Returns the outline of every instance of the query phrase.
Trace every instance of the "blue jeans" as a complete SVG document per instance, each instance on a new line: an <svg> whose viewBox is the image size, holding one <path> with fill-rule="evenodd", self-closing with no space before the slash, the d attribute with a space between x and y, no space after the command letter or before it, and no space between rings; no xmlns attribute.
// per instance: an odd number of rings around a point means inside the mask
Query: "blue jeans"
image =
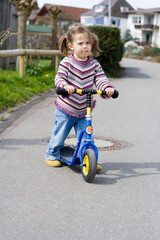
<svg viewBox="0 0 160 240"><path fill-rule="evenodd" d="M85 129L86 125L85 121L85 117L81 118L79 118L73 117L67 114L63 111L57 108L56 107L55 114L55 125L52 134L45 156L48 160L60 160L60 150L64 145L65 140L67 137L72 128L73 127L74 127L77 139L81 131L81 130ZM84 139L85 138L84 133L83 138ZM84 141L83 139L82 142Z"/></svg>

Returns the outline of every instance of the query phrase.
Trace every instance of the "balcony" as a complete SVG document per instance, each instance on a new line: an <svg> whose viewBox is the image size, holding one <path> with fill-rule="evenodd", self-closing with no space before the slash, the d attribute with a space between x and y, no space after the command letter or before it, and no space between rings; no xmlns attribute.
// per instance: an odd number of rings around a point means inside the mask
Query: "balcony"
<svg viewBox="0 0 160 240"><path fill-rule="evenodd" d="M138 24L140 25L135 25L136 30L137 29L145 30L148 31L146 30L153 31L158 31L159 30L159 26L151 24L143 24L145 25Z"/></svg>

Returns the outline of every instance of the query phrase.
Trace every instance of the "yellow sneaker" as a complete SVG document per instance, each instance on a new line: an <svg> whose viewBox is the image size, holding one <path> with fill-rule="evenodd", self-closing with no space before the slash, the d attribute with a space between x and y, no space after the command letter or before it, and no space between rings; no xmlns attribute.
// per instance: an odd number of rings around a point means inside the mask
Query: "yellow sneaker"
<svg viewBox="0 0 160 240"><path fill-rule="evenodd" d="M54 167L61 167L62 165L60 161L56 160L52 161L54 160L49 160L45 159L46 162L49 166Z"/></svg>
<svg viewBox="0 0 160 240"><path fill-rule="evenodd" d="M102 171L102 165L101 167L98 163L97 166L97 172L100 171Z"/></svg>

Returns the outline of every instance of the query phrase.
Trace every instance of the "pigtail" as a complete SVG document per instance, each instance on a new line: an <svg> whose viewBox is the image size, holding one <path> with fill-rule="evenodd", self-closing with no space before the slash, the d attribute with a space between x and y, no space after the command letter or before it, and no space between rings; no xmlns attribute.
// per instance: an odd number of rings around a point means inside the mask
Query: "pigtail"
<svg viewBox="0 0 160 240"><path fill-rule="evenodd" d="M101 51L99 47L99 41L97 35L93 33L91 33L92 48L91 51L94 57L100 56L99 55Z"/></svg>
<svg viewBox="0 0 160 240"><path fill-rule="evenodd" d="M64 56L68 56L68 53L69 51L67 37L65 36L61 36L59 40L59 48L61 52L62 55Z"/></svg>

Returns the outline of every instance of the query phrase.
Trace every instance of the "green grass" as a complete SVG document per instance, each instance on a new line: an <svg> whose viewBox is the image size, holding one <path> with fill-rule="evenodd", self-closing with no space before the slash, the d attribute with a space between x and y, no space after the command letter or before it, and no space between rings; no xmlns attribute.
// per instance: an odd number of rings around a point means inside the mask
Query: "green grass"
<svg viewBox="0 0 160 240"><path fill-rule="evenodd" d="M41 93L47 90L51 89L55 87L54 80L55 72L54 67L50 67L50 60L40 60L39 64L38 65L41 69L41 73L43 73L39 76L33 76L25 75L25 79L19 77L19 72L17 71L5 71L1 69L0 70L0 112L2 112L6 110L11 107L13 107L17 104L25 103L28 100L33 96Z"/></svg>

